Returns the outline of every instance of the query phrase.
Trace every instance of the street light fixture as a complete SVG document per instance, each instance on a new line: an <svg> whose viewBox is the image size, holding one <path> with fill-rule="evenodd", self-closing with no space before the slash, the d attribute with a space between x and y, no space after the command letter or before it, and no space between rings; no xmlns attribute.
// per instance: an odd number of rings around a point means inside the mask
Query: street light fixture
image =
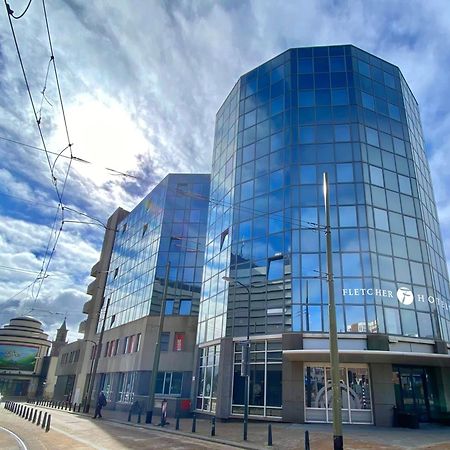
<svg viewBox="0 0 450 450"><path fill-rule="evenodd" d="M224 281L236 283L242 287L247 291L248 298L247 307L247 324L246 341L242 343L242 347L243 353L242 357L243 359L243 366L241 366L241 376L245 376L244 403L244 418L243 441L247 441L248 429L249 401L249 386L250 378L249 367L250 345L250 302L251 298L250 291L249 287L238 280L234 278L226 276L221 277Z"/></svg>

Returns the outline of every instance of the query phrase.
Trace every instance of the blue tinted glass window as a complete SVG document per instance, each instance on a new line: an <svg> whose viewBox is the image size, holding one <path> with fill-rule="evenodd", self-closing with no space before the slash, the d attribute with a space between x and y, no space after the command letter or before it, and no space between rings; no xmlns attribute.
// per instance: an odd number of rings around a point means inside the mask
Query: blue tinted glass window
<svg viewBox="0 0 450 450"><path fill-rule="evenodd" d="M328 89L325 89L321 90L317 90L315 93L315 100L317 105L328 105L331 103L331 99L330 90Z"/></svg>
<svg viewBox="0 0 450 450"><path fill-rule="evenodd" d="M399 120L400 120L400 111L398 107L390 103L388 103L389 116L394 119Z"/></svg>
<svg viewBox="0 0 450 450"><path fill-rule="evenodd" d="M313 67L312 58L301 58L298 63L299 73L307 74L308 73L312 73L313 71Z"/></svg>
<svg viewBox="0 0 450 450"><path fill-rule="evenodd" d="M331 72L341 72L345 71L345 61L343 56L337 56L335 57L331 57L330 60L330 66Z"/></svg>
<svg viewBox="0 0 450 450"><path fill-rule="evenodd" d="M244 131L244 138L243 143L244 145L248 145L253 142L255 141L256 133L256 127L254 126L249 128Z"/></svg>
<svg viewBox="0 0 450 450"><path fill-rule="evenodd" d="M254 125L256 122L256 110L254 110L250 112L244 115L244 127L247 128Z"/></svg>
<svg viewBox="0 0 450 450"><path fill-rule="evenodd" d="M388 231L389 229L387 213L385 210L377 209L379 208L374 208L375 227L379 229Z"/></svg>
<svg viewBox="0 0 450 450"><path fill-rule="evenodd" d="M370 77L370 67L367 63L360 60L358 60L358 67L359 73L360 73L368 77Z"/></svg>
<svg viewBox="0 0 450 450"><path fill-rule="evenodd" d="M335 125L335 139L337 142L341 142L350 141L350 129L349 125Z"/></svg>
<svg viewBox="0 0 450 450"><path fill-rule="evenodd" d="M273 280L282 279L284 275L284 260L282 259L277 259L275 260L269 260L268 275L268 280Z"/></svg>
<svg viewBox="0 0 450 450"><path fill-rule="evenodd" d="M410 195L412 194L411 190L411 186L409 178L398 174L400 192Z"/></svg>
<svg viewBox="0 0 450 450"><path fill-rule="evenodd" d="M405 232L407 236L416 237L418 237L417 224L416 220L412 218L405 216L404 215Z"/></svg>
<svg viewBox="0 0 450 450"><path fill-rule="evenodd" d="M356 227L357 225L357 220L356 207L352 206L343 206L339 207L339 218L340 226L343 227Z"/></svg>
<svg viewBox="0 0 450 450"><path fill-rule="evenodd" d="M371 183L380 186L384 187L383 174L382 169L378 168L379 167L370 166L370 173Z"/></svg>
<svg viewBox="0 0 450 450"><path fill-rule="evenodd" d="M315 109L311 107L307 108L299 108L299 124L307 124L311 123L315 121Z"/></svg>
<svg viewBox="0 0 450 450"><path fill-rule="evenodd" d="M384 73L384 80L385 84L391 88L394 88L395 90L395 80L393 76L385 72Z"/></svg>
<svg viewBox="0 0 450 450"><path fill-rule="evenodd" d="M403 140L393 137L394 147L394 152L397 154L404 156L406 156L405 144Z"/></svg>
<svg viewBox="0 0 450 450"><path fill-rule="evenodd" d="M342 253L342 268L343 276L362 276L362 269L360 257L359 253Z"/></svg>
<svg viewBox="0 0 450 450"><path fill-rule="evenodd" d="M281 148L284 144L283 133L278 133L271 136L271 150L272 152Z"/></svg>
<svg viewBox="0 0 450 450"><path fill-rule="evenodd" d="M301 256L302 272L302 276L317 276L319 269L320 271L319 255L317 254L302 254Z"/></svg>
<svg viewBox="0 0 450 450"><path fill-rule="evenodd" d="M318 125L316 128L316 142L320 143L331 142L333 141L333 126L331 125Z"/></svg>
<svg viewBox="0 0 450 450"><path fill-rule="evenodd" d="M322 122L331 122L332 120L332 111L330 107L328 106L320 106L316 108L316 119L318 123ZM320 92L322 91L318 91L316 92Z"/></svg>
<svg viewBox="0 0 450 450"><path fill-rule="evenodd" d="M172 299L166 299L165 308L165 315L173 315L174 311L174 300Z"/></svg>
<svg viewBox="0 0 450 450"><path fill-rule="evenodd" d="M272 84L276 82L281 80L284 76L284 65L281 65L274 69L273 70L271 74L271 80Z"/></svg>
<svg viewBox="0 0 450 450"><path fill-rule="evenodd" d="M269 139L265 139L258 141L256 144L256 156L257 158L261 156L265 155L269 153L269 149L270 145Z"/></svg>
<svg viewBox="0 0 450 450"><path fill-rule="evenodd" d="M333 88L337 88L344 87L347 85L346 77L346 73L345 72L342 72L338 73L331 73L331 85Z"/></svg>
<svg viewBox="0 0 450 450"><path fill-rule="evenodd" d="M299 142L302 143L314 143L314 127L300 127L299 132Z"/></svg>
<svg viewBox="0 0 450 450"><path fill-rule="evenodd" d="M271 131L272 133L278 131L280 131L283 127L283 119L284 115L282 113L272 117L271 124Z"/></svg>
<svg viewBox="0 0 450 450"><path fill-rule="evenodd" d="M253 195L253 180L251 180L241 185L241 201L246 200L252 197Z"/></svg>
<svg viewBox="0 0 450 450"><path fill-rule="evenodd" d="M274 115L275 115L283 111L284 107L284 98L285 97L281 96L271 101L271 114Z"/></svg>
<svg viewBox="0 0 450 450"><path fill-rule="evenodd" d="M278 96L283 94L284 88L284 81L282 80L272 85L271 88L271 97L273 98L278 97Z"/></svg>
<svg viewBox="0 0 450 450"><path fill-rule="evenodd" d="M337 181L340 182L352 182L354 181L353 172L353 165L350 163L344 164L346 163L342 164L338 164L336 165L337 177Z"/></svg>
<svg viewBox="0 0 450 450"><path fill-rule="evenodd" d="M365 127L366 129L367 143L371 145L376 146L378 147L379 145L378 133L377 130L367 127Z"/></svg>
<svg viewBox="0 0 450 450"><path fill-rule="evenodd" d="M364 107L369 109L374 110L375 108L374 100L373 96L370 95L365 93L366 92L361 92L362 99L362 103Z"/></svg>
<svg viewBox="0 0 450 450"><path fill-rule="evenodd" d="M314 106L314 91L299 91L298 96L299 107L300 106Z"/></svg>
<svg viewBox="0 0 450 450"><path fill-rule="evenodd" d="M330 82L329 73L317 73L314 75L315 83L315 88L318 89L328 89L330 86Z"/></svg>
<svg viewBox="0 0 450 450"><path fill-rule="evenodd" d="M272 172L270 175L270 191L273 191L279 189L283 186L283 180L284 176L282 170L277 170L279 171Z"/></svg>
<svg viewBox="0 0 450 450"><path fill-rule="evenodd" d="M312 74L302 74L304 75L299 75L298 80L299 89L303 90L306 89L313 89L314 87L314 79Z"/></svg>
<svg viewBox="0 0 450 450"><path fill-rule="evenodd" d="M332 89L332 104L335 105L345 105L349 104L349 100L348 93L347 89Z"/></svg>
<svg viewBox="0 0 450 450"><path fill-rule="evenodd" d="M190 299L182 299L180 300L179 311L179 315L189 315L191 314L192 300Z"/></svg>
<svg viewBox="0 0 450 450"><path fill-rule="evenodd" d="M300 167L300 182L303 184L315 184L317 179L316 172L316 166L312 165L304 165Z"/></svg>
<svg viewBox="0 0 450 450"><path fill-rule="evenodd" d="M314 59L314 66L315 72L328 72L329 70L329 62L327 57L318 57Z"/></svg>
<svg viewBox="0 0 450 450"><path fill-rule="evenodd" d="M386 325L386 329L387 333L397 334L401 334L400 321L399 316L399 312L397 309L389 308L384 308L385 317Z"/></svg>

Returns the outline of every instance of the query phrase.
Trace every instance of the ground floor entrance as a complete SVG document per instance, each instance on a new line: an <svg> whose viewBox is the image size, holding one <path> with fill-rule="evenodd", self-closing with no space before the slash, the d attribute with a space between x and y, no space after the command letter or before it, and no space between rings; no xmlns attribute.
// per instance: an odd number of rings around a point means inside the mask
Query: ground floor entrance
<svg viewBox="0 0 450 450"><path fill-rule="evenodd" d="M358 364L340 365L340 387L342 410L342 419L344 423L372 424L373 420L369 369L368 365ZM333 403L331 376L331 369L329 365L321 363L322 364L304 363L305 422L332 422L332 401Z"/></svg>
<svg viewBox="0 0 450 450"><path fill-rule="evenodd" d="M395 365L393 368L393 378L397 407L400 410L416 414L420 422L430 422L435 415L436 410L437 390L435 374L433 368L425 367L405 366Z"/></svg>

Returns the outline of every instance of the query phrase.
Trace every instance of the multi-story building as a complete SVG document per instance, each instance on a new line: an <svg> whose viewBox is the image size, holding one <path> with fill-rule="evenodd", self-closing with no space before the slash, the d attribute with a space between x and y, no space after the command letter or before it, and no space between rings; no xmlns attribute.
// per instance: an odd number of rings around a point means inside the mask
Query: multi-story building
<svg viewBox="0 0 450 450"><path fill-rule="evenodd" d="M103 390L111 407L127 409L137 400L144 412L147 405L156 342L158 334L162 297L166 284L165 319L161 337L161 353L156 388L157 399L163 396L169 401L169 412L190 410L193 359L203 267L210 180L210 176L205 174L169 174L129 213L119 209L108 222L100 261L91 269L95 279L87 289L92 296L83 309L89 316L80 329L86 334L80 350L75 342L63 349L59 372L69 380L69 372L74 374L74 401L81 401L88 391L89 375L93 372L95 353L99 356L97 374L94 385L93 399ZM104 331L102 344L98 350L99 337L103 327ZM69 356L78 352L80 359L78 363ZM68 360L63 362L64 354L68 354Z"/></svg>
<svg viewBox="0 0 450 450"><path fill-rule="evenodd" d="M393 407L415 411L424 422L450 409L449 307L449 283L428 163L426 158L417 102L398 67L354 47L354 45L291 49L241 76L217 113L211 184L211 201L197 339L199 350L195 409L221 417L242 416L244 407L244 379L241 375L242 343L250 333L250 416L298 422L331 422L331 397L328 302L323 187L323 173L328 173L331 202L331 231L340 354L343 422L392 425Z"/></svg>

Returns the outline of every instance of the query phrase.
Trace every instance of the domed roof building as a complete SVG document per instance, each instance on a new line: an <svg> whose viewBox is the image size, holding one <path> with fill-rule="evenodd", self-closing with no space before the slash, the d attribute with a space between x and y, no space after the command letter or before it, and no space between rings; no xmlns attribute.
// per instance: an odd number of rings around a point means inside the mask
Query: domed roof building
<svg viewBox="0 0 450 450"><path fill-rule="evenodd" d="M10 323L0 328L0 392L3 397L35 397L44 366L43 362L48 353L51 343L48 338L48 334L44 333L41 322L33 317L25 316L20 316L10 320Z"/></svg>

